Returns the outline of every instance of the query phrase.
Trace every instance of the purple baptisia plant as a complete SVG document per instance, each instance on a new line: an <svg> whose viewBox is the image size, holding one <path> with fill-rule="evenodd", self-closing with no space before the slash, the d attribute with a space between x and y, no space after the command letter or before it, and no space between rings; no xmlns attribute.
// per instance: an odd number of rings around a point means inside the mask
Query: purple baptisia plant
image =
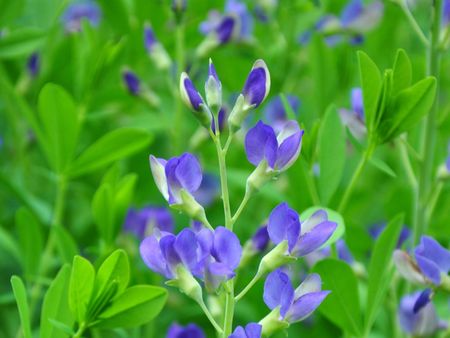
<svg viewBox="0 0 450 338"><path fill-rule="evenodd" d="M261 338L262 332L262 327L260 324L254 323L250 323L245 326L245 328L241 326L238 326L234 331L228 338Z"/></svg>
<svg viewBox="0 0 450 338"><path fill-rule="evenodd" d="M204 338L206 337L202 329L198 326L195 324L191 323L183 327L177 324L172 324L168 330L166 338Z"/></svg>

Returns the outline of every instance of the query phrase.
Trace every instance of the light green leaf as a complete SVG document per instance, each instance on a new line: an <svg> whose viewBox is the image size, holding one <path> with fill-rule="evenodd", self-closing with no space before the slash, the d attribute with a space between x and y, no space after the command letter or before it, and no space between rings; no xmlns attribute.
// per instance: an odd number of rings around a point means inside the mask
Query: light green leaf
<svg viewBox="0 0 450 338"><path fill-rule="evenodd" d="M74 257L78 252L77 244L76 243L72 236L64 227L60 226L54 226L53 230L57 239L56 244L57 242L57 247L59 254L61 258L64 263L71 263Z"/></svg>
<svg viewBox="0 0 450 338"><path fill-rule="evenodd" d="M95 297L99 297L107 288L112 282L117 283L117 290L115 294L119 294L123 292L126 288L128 284L129 280L129 263L128 258L124 250L119 249L115 251L103 262L98 271L95 282Z"/></svg>
<svg viewBox="0 0 450 338"><path fill-rule="evenodd" d="M103 328L132 327L138 326L147 323L156 317L162 309L167 299L167 292L164 288L145 285L138 285L129 288L120 296L99 316L99 323L95 326Z"/></svg>
<svg viewBox="0 0 450 338"><path fill-rule="evenodd" d="M85 150L75 161L68 174L72 177L79 176L93 171L132 154L146 147L152 141L152 136L144 130L135 128L122 128L106 134Z"/></svg>
<svg viewBox="0 0 450 338"><path fill-rule="evenodd" d="M323 244L322 247L326 247L334 243L340 239L344 235L345 231L345 225L343 217L336 211L328 208L318 206L314 206L307 209L301 213L300 218L302 223L319 210L324 210L327 212L328 218L331 221L337 223L337 227L333 234L328 240L328 241Z"/></svg>
<svg viewBox="0 0 450 338"><path fill-rule="evenodd" d="M393 94L395 95L399 92L407 88L411 85L412 77L412 67L409 58L406 53L402 48L397 51L396 57L393 68Z"/></svg>
<svg viewBox="0 0 450 338"><path fill-rule="evenodd" d="M345 131L341 123L341 121L335 106L330 106L325 114L319 133L319 154L320 176L318 184L321 200L324 205L328 204L339 184L341 180L346 160L345 147Z"/></svg>
<svg viewBox="0 0 450 338"><path fill-rule="evenodd" d="M368 289L367 304L365 320L366 331L369 330L372 325L380 306L385 298L392 276L392 254L396 246L403 223L403 215L398 215L390 222L388 224L376 241L369 267L369 276Z"/></svg>
<svg viewBox="0 0 450 338"><path fill-rule="evenodd" d="M138 177L136 174L128 174L121 179L118 184L115 188L114 201L114 226L112 236L113 239L115 239L122 228L123 222L127 212L129 206L132 201L133 196L135 187Z"/></svg>
<svg viewBox="0 0 450 338"><path fill-rule="evenodd" d="M47 156L48 160L52 167L57 172L64 172L72 160L77 142L79 130L79 125L78 116L75 105L71 96L61 87L51 83L44 86L39 95L38 103L39 113L45 144L42 145Z"/></svg>
<svg viewBox="0 0 450 338"><path fill-rule="evenodd" d="M313 267L312 271L319 274L323 280L322 290L330 290L331 292L327 297L319 308L319 311L328 319L339 327L344 331L356 336L360 337L362 332L362 319L360 305L359 301L358 286L357 280L352 269L344 261L328 258L319 262Z"/></svg>
<svg viewBox="0 0 450 338"><path fill-rule="evenodd" d="M395 172L391 169L387 163L380 159L374 156L373 156L369 159L369 163L389 176L396 178L397 176Z"/></svg>
<svg viewBox="0 0 450 338"><path fill-rule="evenodd" d="M94 267L92 265L88 260L80 256L74 256L69 286L69 305L72 312L79 323L84 322L88 305L90 302L94 287L95 273Z"/></svg>
<svg viewBox="0 0 450 338"><path fill-rule="evenodd" d="M15 298L17 303L21 324L21 329L24 338L32 338L31 329L30 317L29 308L27 300L26 288L22 280L17 276L11 276L11 283Z"/></svg>
<svg viewBox="0 0 450 338"><path fill-rule="evenodd" d="M114 212L114 198L112 189L111 185L106 183L101 185L95 194L92 203L92 212L94 220L97 226L99 232L103 240L107 243L111 243L113 240Z"/></svg>
<svg viewBox="0 0 450 338"><path fill-rule="evenodd" d="M41 315L40 328L40 338L67 338L66 333L62 331L51 323L50 319L63 323L70 327L73 324L74 320L69 308L68 300L68 296L70 273L70 265L64 265L58 273L56 277L51 284L44 298Z"/></svg>
<svg viewBox="0 0 450 338"><path fill-rule="evenodd" d="M361 85L363 92L363 100L366 123L369 133L372 133L376 119L377 108L382 88L382 79L377 66L370 58L367 54L361 51L357 51L360 73Z"/></svg>
<svg viewBox="0 0 450 338"><path fill-rule="evenodd" d="M0 39L0 59L11 59L15 58L29 55L37 50L44 41L45 37L45 31L35 28L28 27L24 27L7 34ZM8 1L12 3L16 1Z"/></svg>
<svg viewBox="0 0 450 338"><path fill-rule="evenodd" d="M41 256L43 249L43 238L40 224L38 222L32 213L28 209L22 208L16 212L16 224L21 252L22 263L26 276L30 277L35 275L39 267Z"/></svg>

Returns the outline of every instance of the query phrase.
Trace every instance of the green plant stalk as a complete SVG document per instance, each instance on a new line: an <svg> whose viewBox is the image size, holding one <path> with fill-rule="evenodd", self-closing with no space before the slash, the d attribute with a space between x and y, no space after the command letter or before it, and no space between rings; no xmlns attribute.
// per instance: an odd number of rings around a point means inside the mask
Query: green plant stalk
<svg viewBox="0 0 450 338"><path fill-rule="evenodd" d="M438 94L436 94L436 98L430 112L427 116L422 133L421 156L423 160L420 167L418 185L415 195L415 211L413 225L413 236L414 244L418 243L419 239L428 227L427 212L427 202L433 179L433 171L434 153L436 138L438 107ZM441 22L442 4L442 0L434 0L433 2L431 32L431 41L427 49L427 75L434 76L439 80L439 74L440 56L439 43Z"/></svg>
<svg viewBox="0 0 450 338"><path fill-rule="evenodd" d="M86 328L86 326L84 322L82 323L81 323L77 331L73 336L72 338L81 338Z"/></svg>
<svg viewBox="0 0 450 338"><path fill-rule="evenodd" d="M237 210L231 219L231 225L233 226L234 224L237 220L242 212L245 208L247 204L250 199L251 195L251 193L249 189L246 189L244 196Z"/></svg>
<svg viewBox="0 0 450 338"><path fill-rule="evenodd" d="M407 0L399 0L399 5L406 16L408 20L408 21L420 40L425 46L429 46L430 42L429 44L428 38L425 35L409 9L407 2Z"/></svg>
<svg viewBox="0 0 450 338"><path fill-rule="evenodd" d="M177 153L181 151L184 140L184 134L183 111L183 103L181 97L181 95L177 89L174 93L176 101L174 128L172 129L174 138L175 150ZM184 37L184 24L181 19L176 25L175 37L176 39L176 51L177 73L180 74L185 68L185 60ZM178 78L175 78L175 88L177 88L178 82Z"/></svg>

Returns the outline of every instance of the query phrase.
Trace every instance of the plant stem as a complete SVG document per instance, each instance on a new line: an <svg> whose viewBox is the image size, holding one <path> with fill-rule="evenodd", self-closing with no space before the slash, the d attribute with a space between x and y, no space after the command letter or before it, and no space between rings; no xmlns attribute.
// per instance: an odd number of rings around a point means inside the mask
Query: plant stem
<svg viewBox="0 0 450 338"><path fill-rule="evenodd" d="M84 322L82 323L81 323L77 331L73 336L72 338L81 338L86 328L86 326Z"/></svg>
<svg viewBox="0 0 450 338"><path fill-rule="evenodd" d="M339 205L338 210L339 213L342 213L345 209L356 184L367 162L370 158L372 153L372 147L369 147L363 154L361 158L355 171L354 172L350 182L346 189L343 197Z"/></svg>
<svg viewBox="0 0 450 338"><path fill-rule="evenodd" d="M177 89L177 85L178 77L174 78L175 84L175 91L174 95L176 100L176 106L174 126L173 128L175 149L176 153L180 152L182 148L182 144L184 141L184 135L183 112L183 103L180 94ZM177 74L181 74L181 72L185 70L184 31L184 24L182 20L177 22L175 34L176 42L176 54L177 70Z"/></svg>
<svg viewBox="0 0 450 338"><path fill-rule="evenodd" d="M237 210L233 216L231 220L231 225L233 226L237 220L247 204L251 196L250 190L248 189L246 189L245 194Z"/></svg>
<svg viewBox="0 0 450 338"><path fill-rule="evenodd" d="M398 148L399 146L401 160L405 170L408 179L412 188L415 189L417 188L417 179L413 170L406 146L406 143L399 140L397 143Z"/></svg>
<svg viewBox="0 0 450 338"><path fill-rule="evenodd" d="M429 44L428 38L425 35L409 9L408 5L406 0L399 0L399 4L402 10L406 16L411 26L417 35L420 40L425 46L429 46L430 42Z"/></svg>
<svg viewBox="0 0 450 338"><path fill-rule="evenodd" d="M220 177L222 194L222 198L224 210L225 222L225 228L232 230L232 221L230 206L228 187L227 178L227 171L226 167L225 154L222 149L218 132L217 135L213 135L213 139L215 144L218 157L219 165Z"/></svg>
<svg viewBox="0 0 450 338"><path fill-rule="evenodd" d="M414 244L418 243L419 239L426 230L428 226L428 221L426 216L427 212L427 201L432 183L433 177L433 172L434 152L436 136L438 105L438 94L436 94L436 99L426 119L422 133L421 156L423 160L421 164L418 186L415 196L415 210L413 226L413 236ZM441 19L442 0L433 0L431 32L431 42L427 49L427 74L431 76L435 76L438 80L440 59L439 42Z"/></svg>
<svg viewBox="0 0 450 338"><path fill-rule="evenodd" d="M240 293L235 297L235 301L237 302L244 297L247 293L258 281L261 277L261 275L260 273L256 273L254 277L252 279Z"/></svg>
<svg viewBox="0 0 450 338"><path fill-rule="evenodd" d="M234 293L234 281L230 279L227 283L227 288L230 288L229 289L226 295L225 304L225 309L222 338L227 338L232 332L233 321L234 313L235 302Z"/></svg>
<svg viewBox="0 0 450 338"><path fill-rule="evenodd" d="M219 334L220 334L224 331L222 329L216 321L209 310L206 305L203 301L197 303L199 304L199 305L203 311L210 322Z"/></svg>

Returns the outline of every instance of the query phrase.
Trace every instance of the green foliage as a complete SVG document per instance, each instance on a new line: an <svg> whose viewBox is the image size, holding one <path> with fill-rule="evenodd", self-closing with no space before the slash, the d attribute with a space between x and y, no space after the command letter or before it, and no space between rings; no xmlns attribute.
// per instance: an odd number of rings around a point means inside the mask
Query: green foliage
<svg viewBox="0 0 450 338"><path fill-rule="evenodd" d="M69 290L69 300L68 300L70 309L75 316L76 320L81 323L86 319L86 313L94 288L95 272L94 268L90 262L81 256L75 256L73 260L72 269L70 277Z"/></svg>
<svg viewBox="0 0 450 338"><path fill-rule="evenodd" d="M21 330L24 338L32 338L30 318L30 313L27 299L27 295L25 286L22 280L17 276L11 276L11 283L14 294L19 311L20 318L21 324Z"/></svg>

